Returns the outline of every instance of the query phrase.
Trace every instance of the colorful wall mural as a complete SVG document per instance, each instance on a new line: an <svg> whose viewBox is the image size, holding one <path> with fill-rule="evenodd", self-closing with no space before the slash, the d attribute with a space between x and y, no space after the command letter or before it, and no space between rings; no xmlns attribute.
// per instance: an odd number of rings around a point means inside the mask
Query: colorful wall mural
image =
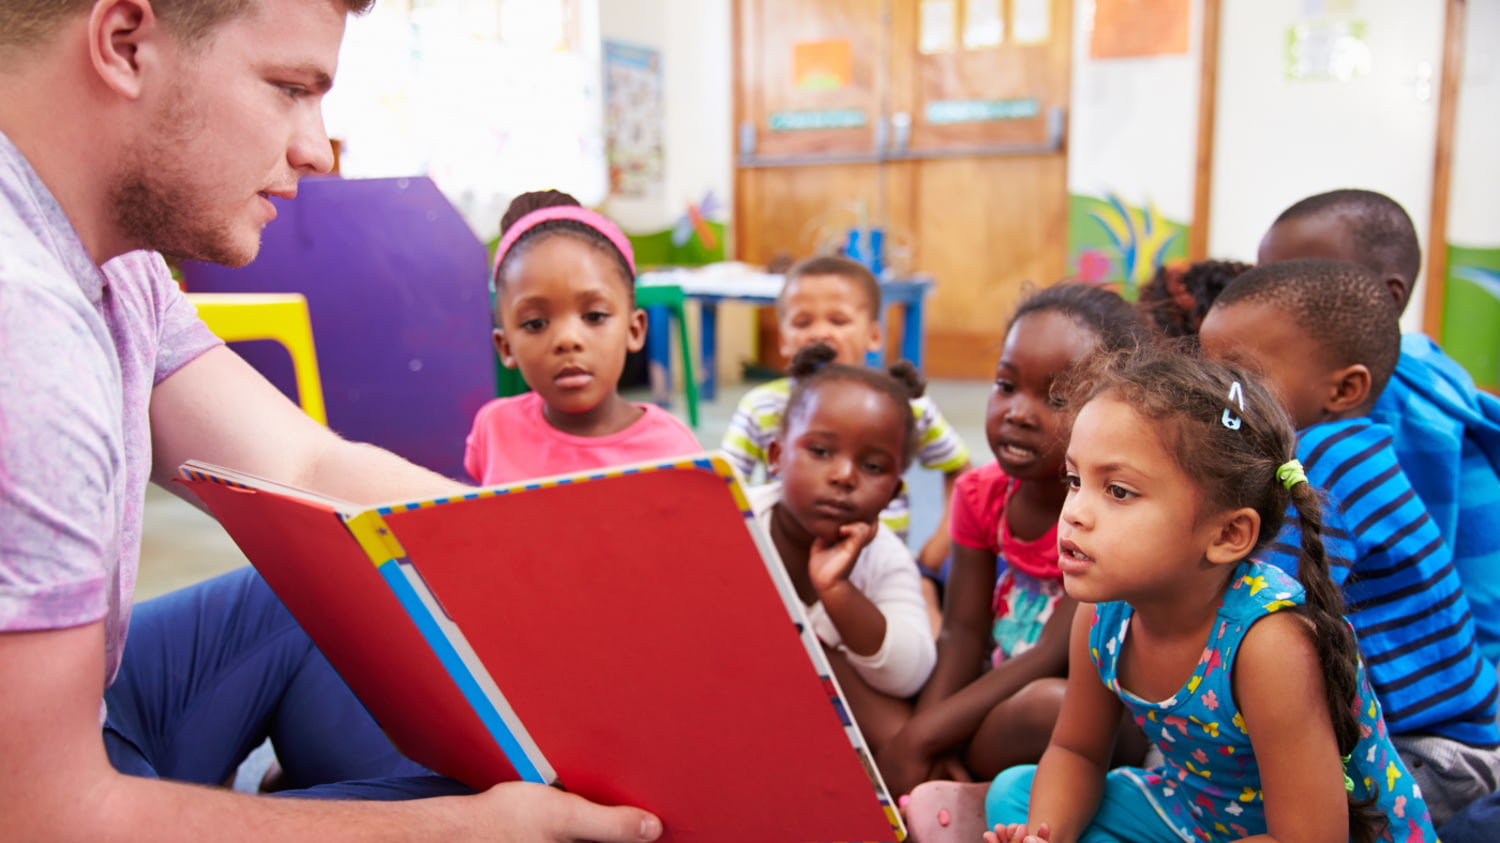
<svg viewBox="0 0 1500 843"><path fill-rule="evenodd" d="M1445 294L1442 344L1446 352L1467 369L1478 385L1491 391L1500 390L1500 248L1467 248L1449 244L1448 250L1448 273Z"/></svg>
<svg viewBox="0 0 1500 843"><path fill-rule="evenodd" d="M1188 225L1166 218L1149 199L1144 205L1131 205L1112 192L1102 197L1070 194L1068 237L1069 270L1078 280L1111 286L1128 299L1135 299L1140 286L1150 280L1158 267L1164 264L1186 260L1188 247Z"/></svg>

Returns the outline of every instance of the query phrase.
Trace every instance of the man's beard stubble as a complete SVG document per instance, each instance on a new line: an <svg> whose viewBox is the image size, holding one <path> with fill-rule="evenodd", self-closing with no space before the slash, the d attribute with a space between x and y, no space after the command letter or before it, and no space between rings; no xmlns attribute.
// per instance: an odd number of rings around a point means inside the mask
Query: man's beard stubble
<svg viewBox="0 0 1500 843"><path fill-rule="evenodd" d="M174 260L190 259L237 267L247 265L258 253L258 242L247 252L238 246L229 223L214 218L204 198L197 193L192 173L179 162L178 151L203 145L203 119L189 103L189 82L179 82L153 120L151 135L138 146L108 191L110 218L119 233L136 248L155 250Z"/></svg>

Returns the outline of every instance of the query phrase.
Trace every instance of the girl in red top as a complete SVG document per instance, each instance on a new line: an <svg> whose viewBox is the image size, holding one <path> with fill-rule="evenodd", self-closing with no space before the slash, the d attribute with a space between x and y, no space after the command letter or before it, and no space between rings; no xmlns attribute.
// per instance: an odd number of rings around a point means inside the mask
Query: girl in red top
<svg viewBox="0 0 1500 843"><path fill-rule="evenodd" d="M1066 677L1069 630L1075 604L1063 592L1057 564L1056 526L1066 492L1061 472L1069 432L1053 388L1091 354L1129 348L1145 340L1145 326L1130 305L1108 290L1084 284L1061 284L1038 291L1022 302L1008 326L986 415L986 435L996 460L959 478L952 501L953 555L935 671L919 698L915 715L879 756L879 766L892 793L903 793L930 779L986 780L1010 765L1036 761L1046 747Z"/></svg>

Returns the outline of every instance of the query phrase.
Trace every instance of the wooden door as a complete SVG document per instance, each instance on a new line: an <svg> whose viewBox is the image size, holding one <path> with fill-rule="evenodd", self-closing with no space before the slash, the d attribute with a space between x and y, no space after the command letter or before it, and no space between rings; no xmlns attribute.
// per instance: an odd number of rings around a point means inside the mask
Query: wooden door
<svg viewBox="0 0 1500 843"><path fill-rule="evenodd" d="M927 373L933 376L989 378L1006 318L1025 281L1049 285L1066 271L1066 184L1065 131L1071 15L1070 0L738 0L736 116L741 129L735 217L739 258L763 264L781 253L797 259L828 247L842 229L867 223L885 226L895 268L930 274L937 280L927 319ZM821 49L832 69L823 91L809 71ZM815 128L819 124L855 123L854 111L870 115L858 126ZM840 61L847 43L847 74ZM814 116L788 118L800 110Z"/></svg>

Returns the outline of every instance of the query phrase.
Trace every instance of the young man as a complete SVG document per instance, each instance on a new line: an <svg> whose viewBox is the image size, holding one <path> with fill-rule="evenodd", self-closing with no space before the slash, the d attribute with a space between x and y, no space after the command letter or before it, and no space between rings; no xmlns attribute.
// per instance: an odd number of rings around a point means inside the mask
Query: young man
<svg viewBox="0 0 1500 843"><path fill-rule="evenodd" d="M1500 662L1500 400L1477 390L1470 375L1422 333L1402 336L1400 357L1390 380L1368 415L1391 429L1396 457L1453 553L1454 563L1472 606L1481 648L1490 661ZM1420 268L1420 249L1413 223L1399 203L1374 191L1346 189L1309 196L1286 209L1264 235L1257 260L1262 265L1291 259L1322 258L1355 262L1376 274L1388 290L1399 315L1405 308Z"/></svg>
<svg viewBox="0 0 1500 843"><path fill-rule="evenodd" d="M1419 785L1437 824L1500 783L1500 731L1496 727L1497 686L1494 668L1481 657L1466 591L1455 574L1451 553L1397 461L1388 429L1366 417L1397 364L1400 342L1396 316L1377 275L1349 262L1312 259L1272 263L1241 275L1218 297L1201 326L1200 339L1207 356L1242 363L1261 373L1298 428L1298 453L1309 481L1326 497L1321 528L1331 576L1344 590L1347 612L1396 747ZM1300 524L1293 518L1259 558L1295 572L1300 548Z"/></svg>
<svg viewBox="0 0 1500 843"><path fill-rule="evenodd" d="M226 761L274 731L308 757L295 777L312 786L349 774L377 779L360 786L313 788L306 795L405 797L462 790L403 761L373 737L373 726L256 576L236 573L143 607L129 622L146 480L165 481L191 456L358 501L441 493L457 485L372 447L344 442L311 421L208 333L170 282L160 258L141 249L240 266L256 256L261 228L276 214L267 196L292 196L300 175L328 171L332 153L321 121L321 100L332 81L346 15L369 6L366 0L6 0L0 4L0 436L0 814L16 839L223 840L549 839L650 840L661 832L658 820L633 808L603 808L550 788L503 784L482 794L390 803L257 798L153 778L216 783Z"/></svg>

